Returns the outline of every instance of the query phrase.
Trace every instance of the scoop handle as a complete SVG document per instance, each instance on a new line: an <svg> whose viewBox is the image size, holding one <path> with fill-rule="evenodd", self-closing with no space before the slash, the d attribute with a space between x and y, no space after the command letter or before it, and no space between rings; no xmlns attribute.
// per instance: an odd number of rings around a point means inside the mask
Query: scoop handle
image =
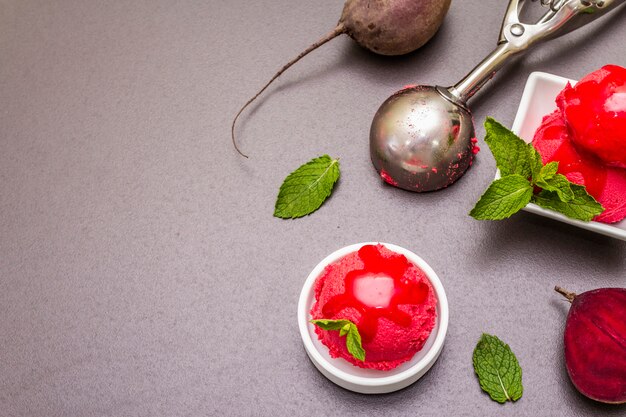
<svg viewBox="0 0 626 417"><path fill-rule="evenodd" d="M604 15L615 8L624 4L626 0L562 0L556 4L556 7L548 12L535 24L522 23L519 19L519 12L528 0L510 0L508 7L503 20L498 47L481 62L460 81L446 90L456 103L465 106L467 101L488 82L505 63L512 57L522 53L538 42L548 40L568 33Z"/></svg>

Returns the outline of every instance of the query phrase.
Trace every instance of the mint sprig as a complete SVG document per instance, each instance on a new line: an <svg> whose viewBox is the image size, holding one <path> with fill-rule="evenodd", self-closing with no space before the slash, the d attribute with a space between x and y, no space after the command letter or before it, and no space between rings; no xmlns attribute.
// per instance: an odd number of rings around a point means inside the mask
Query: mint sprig
<svg viewBox="0 0 626 417"><path fill-rule="evenodd" d="M323 155L308 162L298 168L287 176L280 188L275 207L274 216L281 218L297 218L310 214L318 209L331 194L335 184L340 175L339 162L337 159L332 159L327 155Z"/></svg>
<svg viewBox="0 0 626 417"><path fill-rule="evenodd" d="M319 319L310 321L312 323L324 330L340 330L339 336L346 336L346 345L349 352L354 358L361 361L365 361L365 351L362 346L362 342L360 334L356 325L352 322L348 320L335 320Z"/></svg>
<svg viewBox="0 0 626 417"><path fill-rule="evenodd" d="M558 173L558 161L553 161L543 165L540 155L532 145L527 143L492 118L487 118L485 122L486 135L485 140L493 154L501 176L490 185L470 212L470 216L480 220L501 220L509 217L531 202L548 209L559 212L571 218L584 221L590 221L605 209L586 191L585 187L571 182L563 175ZM535 186L542 189L537 195L533 193Z"/></svg>
<svg viewBox="0 0 626 417"><path fill-rule="evenodd" d="M522 375L522 371L517 359L510 347L495 336L487 334L483 334L473 352L473 364L476 375L477 374L481 388L495 401L501 403L518 400L523 395Z"/></svg>

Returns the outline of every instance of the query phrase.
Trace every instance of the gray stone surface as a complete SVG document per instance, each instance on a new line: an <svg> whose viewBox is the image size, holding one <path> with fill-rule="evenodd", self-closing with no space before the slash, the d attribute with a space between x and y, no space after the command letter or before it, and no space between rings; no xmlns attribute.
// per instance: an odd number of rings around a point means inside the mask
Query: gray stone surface
<svg viewBox="0 0 626 417"><path fill-rule="evenodd" d="M323 47L285 73L241 119L238 138L251 159L240 158L230 145L230 121L239 106L287 60L334 26L342 8L341 1L184 1L0 0L0 367L0 416L173 416L230 415L537 416L625 415L625 408L599 405L580 396L569 382L563 362L561 337L568 305L551 290L556 283L576 291L608 286L626 286L626 244L526 213L498 223L476 222L466 215L495 173L494 161L485 146L471 170L452 188L419 196L383 185L370 164L367 137L372 114L388 95L408 83L449 84L459 79L495 46L505 1L455 1L438 35L419 52L400 58L375 57L344 36ZM389 395L367 396L348 392L327 381L308 360L299 337L295 311L300 289L309 271L330 252L347 244L372 240L392 242L417 252L437 271L447 290L451 311L449 332L442 357L425 377L407 389ZM538 48L500 73L472 103L480 139L487 114L510 126L529 72L540 69L575 79L607 63L625 65L626 11ZM296 166L324 152L341 159L342 177L332 198L316 214L293 222L272 218L273 204L282 179ZM524 370L525 395L517 404L497 405L481 392L471 366L471 352L482 331L497 334L512 346Z"/></svg>

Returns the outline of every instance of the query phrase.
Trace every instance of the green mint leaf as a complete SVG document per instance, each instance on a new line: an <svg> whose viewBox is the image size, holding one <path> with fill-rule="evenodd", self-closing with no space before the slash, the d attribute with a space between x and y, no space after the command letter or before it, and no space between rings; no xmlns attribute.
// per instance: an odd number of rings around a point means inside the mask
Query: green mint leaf
<svg viewBox="0 0 626 417"><path fill-rule="evenodd" d="M316 211L331 194L334 186L340 175L339 164L338 159L331 159L328 155L324 155L313 159L300 167L287 176L280 188L275 207L274 216L281 218L295 218L302 217Z"/></svg>
<svg viewBox="0 0 626 417"><path fill-rule="evenodd" d="M523 395L522 376L522 371L517 359L511 350L509 346L493 335L483 334L473 352L473 364L476 375L477 374L481 388L495 401L501 403L518 400Z"/></svg>
<svg viewBox="0 0 626 417"><path fill-rule="evenodd" d="M347 334L346 342L348 351L350 352L353 357L361 361L365 361L365 352L362 346L362 342L361 337L355 324L351 324L350 328Z"/></svg>
<svg viewBox="0 0 626 417"><path fill-rule="evenodd" d="M365 351L362 346L362 340L360 334L356 325L352 321L342 319L338 320L318 319L309 321L313 324L325 330L340 330L340 336L346 336L346 345L349 353L358 360L363 361L365 360Z"/></svg>
<svg viewBox="0 0 626 417"><path fill-rule="evenodd" d="M324 330L339 330L343 328L343 327L347 325L349 326L352 323L348 320L333 320L319 319L311 320L310 322Z"/></svg>
<svg viewBox="0 0 626 417"><path fill-rule="evenodd" d="M516 174L512 174L494 181L486 190L469 214L477 220L499 220L507 218L520 210L530 202L533 192L533 187L526 177Z"/></svg>
<svg viewBox="0 0 626 417"><path fill-rule="evenodd" d="M547 191L556 192L559 200L566 203L570 202L575 198L574 193L571 186L572 184L563 174L557 174L547 179L541 178L536 182L536 185Z"/></svg>
<svg viewBox="0 0 626 417"><path fill-rule="evenodd" d="M541 207L556 211L561 213L568 217L579 220L586 221L590 221L596 216L602 213L604 209L592 196L588 194L584 186L576 184L569 183L574 196L573 199L567 202L562 201L558 193L556 192L544 190L538 194L533 196L532 201Z"/></svg>
<svg viewBox="0 0 626 417"><path fill-rule="evenodd" d="M534 184L542 175L542 170L544 167L541 156L537 151L531 144L527 144L527 149L529 156L529 161L532 179ZM543 175L549 176L553 168L555 173L558 166L558 162L555 167L551 166L544 171Z"/></svg>
<svg viewBox="0 0 626 417"><path fill-rule="evenodd" d="M546 181L551 179L557 175L558 168L559 164L557 161L552 161L545 165L540 167L540 169L538 179Z"/></svg>
<svg viewBox="0 0 626 417"><path fill-rule="evenodd" d="M524 177L529 178L532 174L530 161L529 148L528 144L508 129L492 118L488 117L485 122L485 126L486 134L485 141L488 145L495 159L497 167L503 177L512 174L518 174Z"/></svg>

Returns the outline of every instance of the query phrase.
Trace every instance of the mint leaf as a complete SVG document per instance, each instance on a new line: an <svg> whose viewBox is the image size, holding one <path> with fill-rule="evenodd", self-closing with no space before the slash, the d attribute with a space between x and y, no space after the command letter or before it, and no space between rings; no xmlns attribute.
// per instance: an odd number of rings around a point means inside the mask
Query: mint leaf
<svg viewBox="0 0 626 417"><path fill-rule="evenodd" d="M349 353L358 360L363 361L365 360L365 351L362 346L362 340L357 327L354 323L348 320L337 320L317 319L309 321L324 330L340 330L340 336L346 336L346 345Z"/></svg>
<svg viewBox="0 0 626 417"><path fill-rule="evenodd" d="M350 328L347 334L346 342L348 351L352 354L352 356L361 361L365 361L365 352L362 346L362 341L356 325L351 323Z"/></svg>
<svg viewBox="0 0 626 417"><path fill-rule="evenodd" d="M533 192L533 188L530 182L524 177L517 174L512 174L496 180L492 183L481 197L469 214L476 219L481 220L500 220L509 217L520 210L530 202Z"/></svg>
<svg viewBox="0 0 626 417"><path fill-rule="evenodd" d="M486 132L485 142L487 143L495 159L497 168L499 169L503 177L512 174L518 174L527 178L531 177L532 172L531 170L529 150L528 144L508 129L492 118L488 117L484 124Z"/></svg>
<svg viewBox="0 0 626 417"><path fill-rule="evenodd" d="M529 156L529 161L531 172L531 176L534 183L542 175L541 171L544 166L542 162L541 155L537 151L531 144L527 144L527 149ZM549 173L554 167L550 166L547 171L544 171L544 175L549 175ZM556 172L556 168L558 168L558 162L556 167L554 172ZM550 165L549 163L545 166Z"/></svg>
<svg viewBox="0 0 626 417"><path fill-rule="evenodd" d="M311 320L310 322L324 330L338 330L342 329L346 325L350 325L352 322L348 320L335 320L319 319Z"/></svg>
<svg viewBox="0 0 626 417"><path fill-rule="evenodd" d="M537 183L537 180L541 180L546 181L554 178L557 173L559 164L557 161L552 161L545 165L540 167L539 174L537 179L533 178Z"/></svg>
<svg viewBox="0 0 626 417"><path fill-rule="evenodd" d="M536 181L536 185L540 187L544 190L549 191L556 192L559 200L566 203L572 201L575 197L571 186L572 184L563 174L557 174L553 175L547 179L541 177Z"/></svg>
<svg viewBox="0 0 626 417"><path fill-rule="evenodd" d="M543 190L538 194L533 196L532 201L541 207L556 211L561 213L568 217L579 220L586 221L590 221L596 216L602 213L604 209L593 197L588 194L584 186L576 184L570 183L570 186L573 193L573 199L567 202L562 201L557 192Z"/></svg>
<svg viewBox="0 0 626 417"><path fill-rule="evenodd" d="M340 175L339 164L338 159L331 159L328 155L324 155L313 159L300 167L287 176L280 188L275 207L274 216L281 218L293 218L302 217L316 211L331 194L334 186Z"/></svg>
<svg viewBox="0 0 626 417"><path fill-rule="evenodd" d="M473 352L473 364L476 375L477 374L481 388L495 401L501 403L518 400L523 395L522 376L522 371L517 359L508 345L495 336L487 334L483 334Z"/></svg>

